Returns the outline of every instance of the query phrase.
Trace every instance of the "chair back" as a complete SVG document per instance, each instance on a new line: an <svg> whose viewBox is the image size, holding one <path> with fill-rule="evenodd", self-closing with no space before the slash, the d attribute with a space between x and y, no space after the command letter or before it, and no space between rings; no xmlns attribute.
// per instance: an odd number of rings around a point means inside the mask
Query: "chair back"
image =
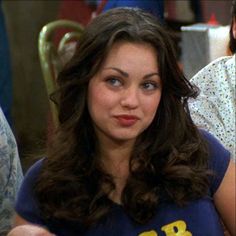
<svg viewBox="0 0 236 236"><path fill-rule="evenodd" d="M73 21L67 20L56 20L45 25L41 30L39 34L38 45L39 55L42 72L46 88L50 106L51 114L52 114L53 126L57 128L58 122L58 113L56 105L53 101L50 100L50 95L57 90L57 86L56 79L58 74L64 65L68 60L72 56L75 49L75 43L72 41L78 41L82 32L83 32L83 27L78 23ZM58 43L55 42L55 35L61 30L66 30L67 32L60 38Z"/></svg>

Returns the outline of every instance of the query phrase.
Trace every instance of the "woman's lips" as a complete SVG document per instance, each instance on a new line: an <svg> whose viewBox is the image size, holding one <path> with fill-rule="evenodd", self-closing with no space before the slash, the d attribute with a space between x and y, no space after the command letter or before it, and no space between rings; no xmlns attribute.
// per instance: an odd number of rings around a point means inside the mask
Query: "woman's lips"
<svg viewBox="0 0 236 236"><path fill-rule="evenodd" d="M139 118L137 116L127 115L117 115L119 116L115 116L115 117L120 125L123 126L127 126L125 127L131 126L135 124Z"/></svg>

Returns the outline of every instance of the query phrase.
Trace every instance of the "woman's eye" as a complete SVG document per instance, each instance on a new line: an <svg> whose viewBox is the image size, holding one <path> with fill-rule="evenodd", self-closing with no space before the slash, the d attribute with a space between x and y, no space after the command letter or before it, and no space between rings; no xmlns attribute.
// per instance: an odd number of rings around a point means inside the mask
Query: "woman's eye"
<svg viewBox="0 0 236 236"><path fill-rule="evenodd" d="M118 78L111 77L111 78L106 79L106 82L110 85L115 86L113 87L117 87L123 84L121 82Z"/></svg>
<svg viewBox="0 0 236 236"><path fill-rule="evenodd" d="M158 84L154 82L146 82L141 85L143 89L148 90L154 90L158 88Z"/></svg>

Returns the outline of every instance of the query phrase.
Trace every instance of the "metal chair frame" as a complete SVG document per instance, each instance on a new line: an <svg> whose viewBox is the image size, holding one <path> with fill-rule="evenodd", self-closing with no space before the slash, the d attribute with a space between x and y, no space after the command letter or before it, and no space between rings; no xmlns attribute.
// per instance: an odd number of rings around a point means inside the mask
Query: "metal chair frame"
<svg viewBox="0 0 236 236"><path fill-rule="evenodd" d="M50 100L50 96L57 88L56 78L59 72L62 68L62 63L60 59L60 54L65 48L68 43L73 39L78 41L82 32L83 32L83 27L79 23L68 20L56 20L45 25L41 30L39 34L38 45L38 49L40 62L44 80L46 87L47 92L54 126L57 127L58 123L58 113L56 105L53 101ZM60 29L65 29L70 32L65 33L63 37L60 40L58 46L55 45L54 38L56 31Z"/></svg>

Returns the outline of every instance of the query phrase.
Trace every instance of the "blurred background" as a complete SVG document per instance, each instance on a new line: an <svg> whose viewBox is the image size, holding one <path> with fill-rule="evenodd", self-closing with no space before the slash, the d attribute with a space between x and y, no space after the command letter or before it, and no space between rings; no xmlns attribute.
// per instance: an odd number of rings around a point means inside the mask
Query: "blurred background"
<svg viewBox="0 0 236 236"><path fill-rule="evenodd" d="M92 0L79 0L75 1L65 0L0 0L5 28L5 32L9 46L9 54L10 70L7 87L10 98L6 101L3 100L8 96L3 97L1 107L5 102L9 109L8 118L16 138L18 145L20 156L24 169L27 168L31 160L42 155L48 135L48 127L49 107L47 95L42 73L39 60L38 49L38 41L39 33L43 26L48 23L57 19L68 19L76 21L85 26L91 19L97 11L98 7L101 7L100 1ZM176 35L179 50L178 54L181 62L184 47L181 37L181 26L190 26L197 23L208 23L211 19L211 23L225 26L230 24L230 14L231 0L196 0L192 1L188 0L164 0L164 11L163 13L164 21ZM188 50L195 50L195 47L188 47ZM4 60L5 55L1 55L1 60ZM0 44L2 44L2 38L0 36ZM3 31L0 32L3 37Z"/></svg>

